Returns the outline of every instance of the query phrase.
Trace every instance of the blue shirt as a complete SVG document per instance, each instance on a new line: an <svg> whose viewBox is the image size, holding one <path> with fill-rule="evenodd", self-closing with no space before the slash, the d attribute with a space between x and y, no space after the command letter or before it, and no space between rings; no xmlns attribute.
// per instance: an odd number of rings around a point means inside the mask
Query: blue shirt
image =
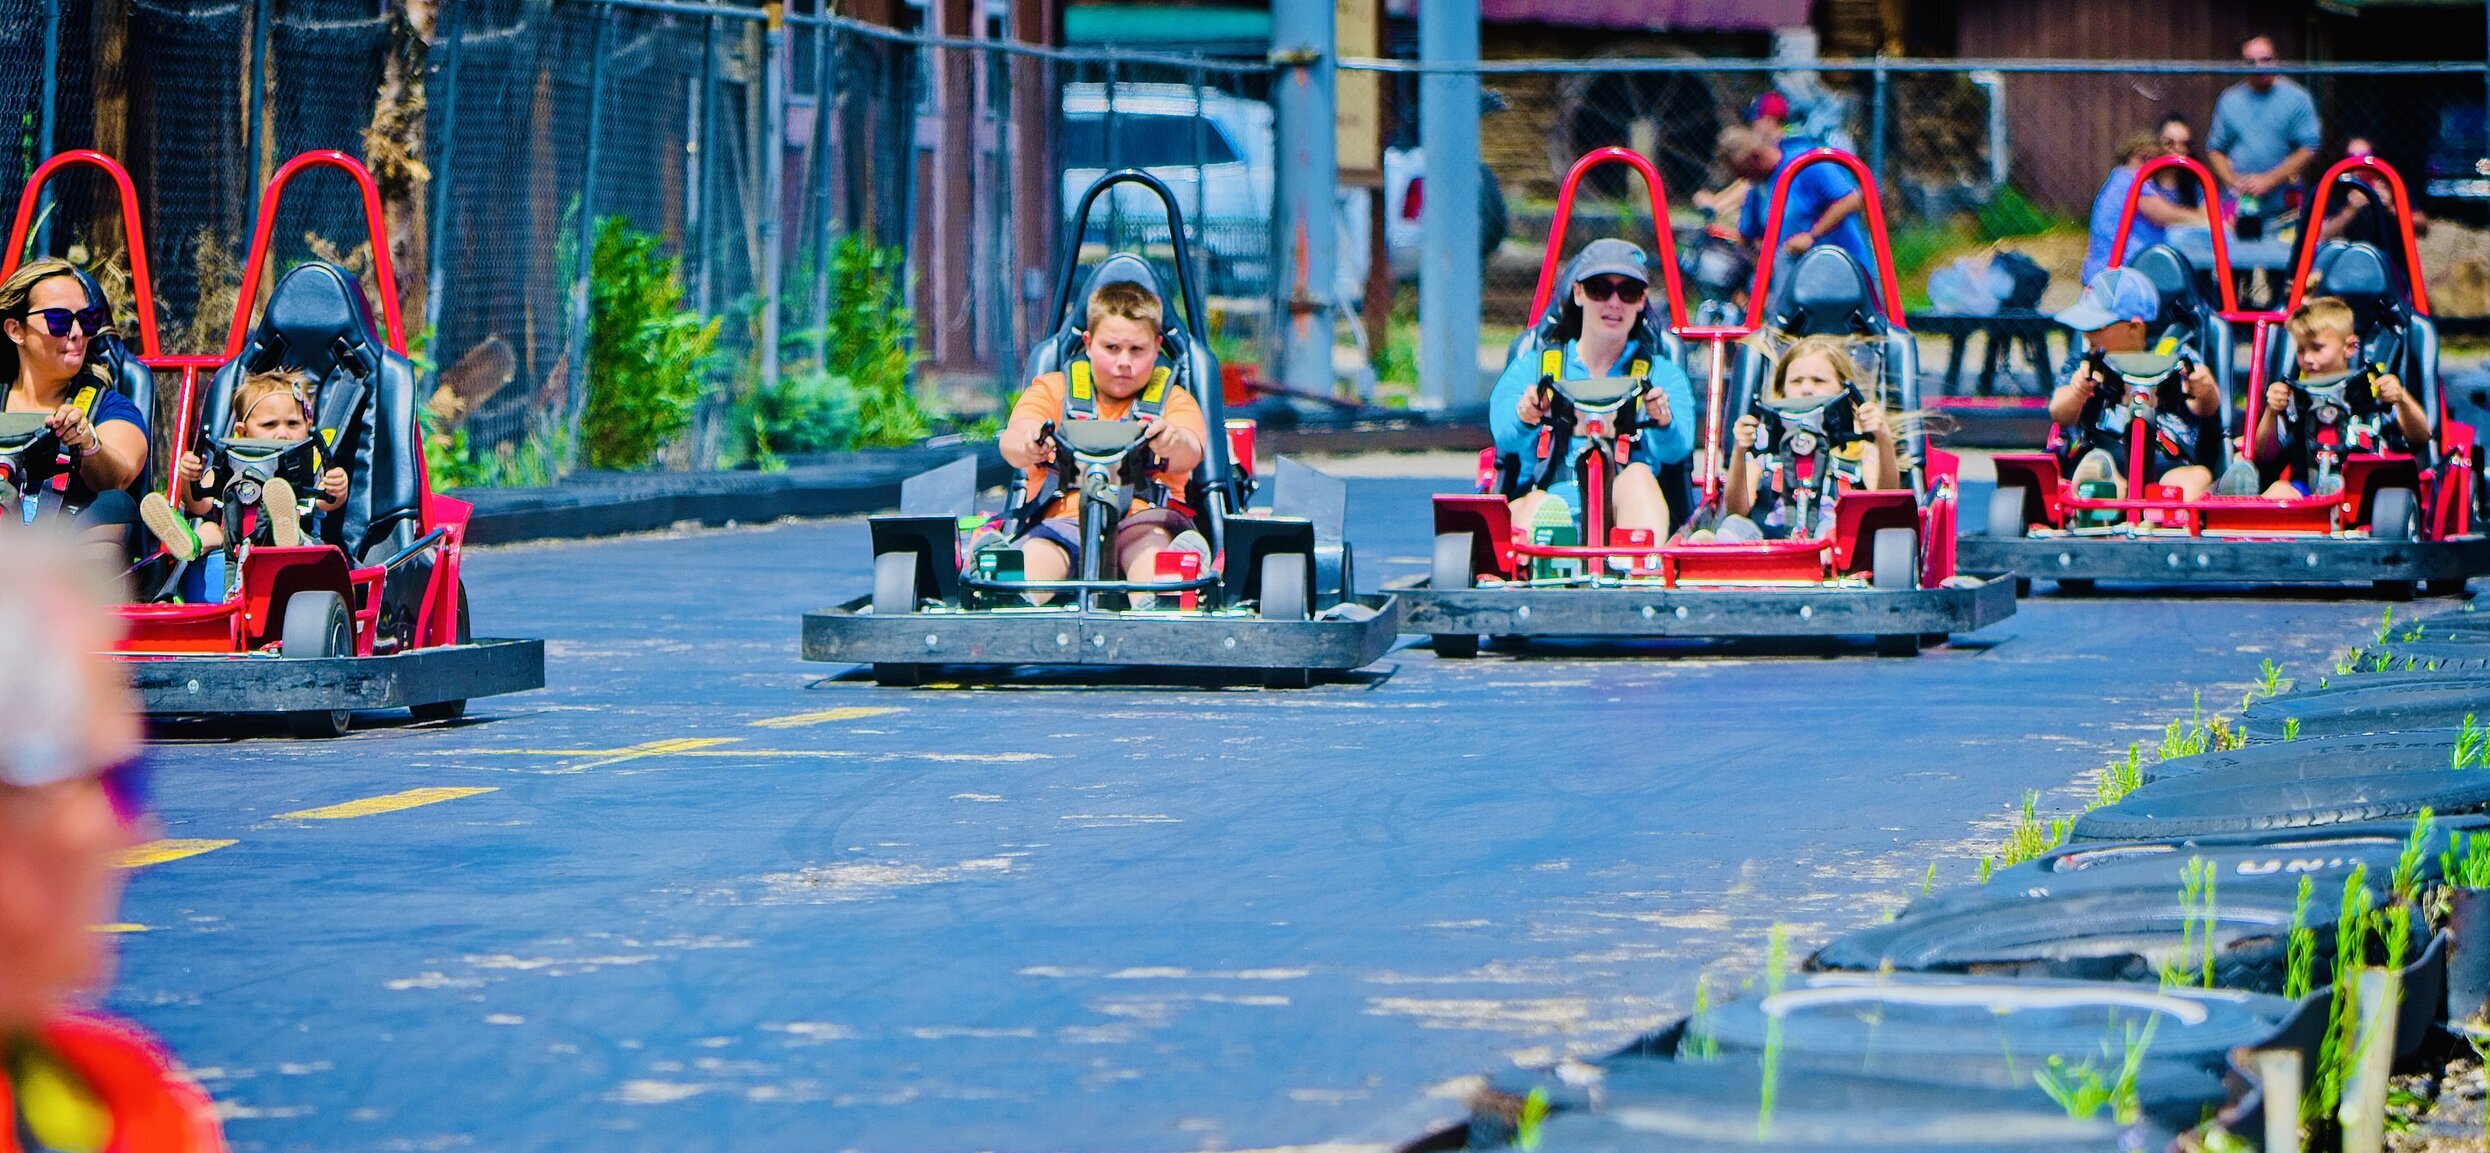
<svg viewBox="0 0 2490 1153"><path fill-rule="evenodd" d="M2081 279L2087 284L2109 264L2111 247L2130 187L2134 185L2139 168L2122 164L2112 171L2097 194L2089 218L2089 242ZM2168 230L2148 217L2140 208L2143 198L2170 199L2170 193L2156 182L2146 182L2142 194L2138 197L2139 209L2132 220L2126 245L2120 259L2122 266L2144 248L2167 240Z"/></svg>
<svg viewBox="0 0 2490 1153"><path fill-rule="evenodd" d="M1694 449L1694 431L1699 415L1689 378L1677 364L1664 357L1653 357L1649 364L1649 381L1667 397L1672 422L1663 428L1642 423L1636 437L1633 459L1655 468L1688 460ZM1541 380L1541 358L1536 352L1512 357L1495 384L1489 403L1491 431L1499 454L1519 456L1534 477L1539 456L1537 442L1539 426L1522 424L1516 408L1527 391ZM1588 379L1592 375L1581 358L1578 341L1567 341L1563 355L1563 379ZM1611 375L1627 370L1636 357L1650 356L1638 339L1629 341ZM1557 477L1560 481L1571 475L1569 460L1560 466Z"/></svg>
<svg viewBox="0 0 2490 1153"><path fill-rule="evenodd" d="M2288 78L2277 78L2270 89L2260 94L2244 81L2224 90L2218 98L2207 141L2209 151L2227 155L2235 173L2245 176L2270 171L2299 148L2315 150L2320 143L2320 120L2308 91Z"/></svg>
<svg viewBox="0 0 2490 1153"><path fill-rule="evenodd" d="M1823 162L1809 165L1792 180L1784 206L1780 242L1800 231L1811 230L1832 203L1861 190L1847 170L1838 164ZM1806 138L1783 138L1781 160L1770 177L1756 184L1742 209L1740 233L1750 242L1761 243L1767 223L1768 200L1773 186L1800 155L1817 145ZM1874 256L1861 222L1864 205L1819 239L1850 252L1873 279L1877 274Z"/></svg>

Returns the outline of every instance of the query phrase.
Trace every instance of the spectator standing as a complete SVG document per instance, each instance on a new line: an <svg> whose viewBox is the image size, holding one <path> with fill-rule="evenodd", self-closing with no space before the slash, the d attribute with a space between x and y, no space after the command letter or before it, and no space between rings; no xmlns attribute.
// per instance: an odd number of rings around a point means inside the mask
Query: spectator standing
<svg viewBox="0 0 2490 1153"><path fill-rule="evenodd" d="M2304 87L2270 70L2277 60L2273 41L2260 35L2242 44L2242 62L2260 70L2222 92L2217 100L2207 142L2211 170L2234 200L2238 231L2244 237L2263 237L2267 225L2296 205L2301 180L2316 156L2322 129L2312 98Z"/></svg>

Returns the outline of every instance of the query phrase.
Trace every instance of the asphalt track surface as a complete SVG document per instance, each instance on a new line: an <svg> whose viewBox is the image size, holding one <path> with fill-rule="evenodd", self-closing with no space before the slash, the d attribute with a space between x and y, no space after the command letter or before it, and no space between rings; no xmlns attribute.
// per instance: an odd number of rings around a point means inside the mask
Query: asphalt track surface
<svg viewBox="0 0 2490 1153"><path fill-rule="evenodd" d="M1298 693L1208 682L1081 687L1057 674L900 691L796 659L797 616L870 585L861 520L478 550L469 562L479 634L548 637L548 690L484 703L455 727L370 716L344 741L295 744L262 729L188 725L161 733L158 794L168 843L132 876L115 1006L163 1034L224 1104L237 1150L1202 1150L1396 1142L1454 1110L1442 1093L1465 1076L1598 1054L1689 1009L1698 974L1730 987L1754 972L1774 922L1803 950L1897 908L1935 862L1941 884L1965 883L2024 789L2070 808L2099 764L2203 699L2233 706L2266 657L2311 677L2377 622L2376 604L2319 596L2040 598L1968 643L1908 660L1874 658L1863 641L1824 650L1547 646L1526 656L1447 663L1406 644L1370 673ZM1450 481L1355 481L1351 528L1367 581L1418 575L1429 552L1423 494Z"/></svg>

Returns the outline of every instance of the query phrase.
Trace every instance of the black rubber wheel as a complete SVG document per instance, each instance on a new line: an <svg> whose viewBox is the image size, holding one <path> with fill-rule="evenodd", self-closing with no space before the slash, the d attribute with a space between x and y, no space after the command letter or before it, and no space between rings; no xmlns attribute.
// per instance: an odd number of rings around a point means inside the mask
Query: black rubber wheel
<svg viewBox="0 0 2490 1153"><path fill-rule="evenodd" d="M2390 877L2411 832L2411 822L2366 822L2320 828L2133 842L2084 842L2060 847L2039 858L1996 872L1986 884L1965 886L1914 903L1902 916L1906 920L1938 908L2062 897L2110 889L2159 889L2178 893L2191 860L2200 857L2216 868L2218 906L2222 889L2237 884L2297 884L2299 877L2310 877L2315 892L2340 894L2343 878L2357 865L2374 878ZM2419 861L2419 880L2434 882L2441 872L2440 855L2454 831L2490 828L2490 817L2452 816L2434 821Z"/></svg>
<svg viewBox="0 0 2490 1153"><path fill-rule="evenodd" d="M1921 638L1916 634L1893 634L1876 637L1876 653L1882 657L1902 658L1918 656L1921 650Z"/></svg>
<svg viewBox="0 0 2490 1153"><path fill-rule="evenodd" d="M467 700L460 700L413 705L409 711L417 722L450 722L463 719L467 711ZM463 645L473 642L467 590L462 577L458 584L454 630L455 643Z"/></svg>
<svg viewBox="0 0 2490 1153"><path fill-rule="evenodd" d="M1302 621L1309 618L1308 590L1311 580L1310 558L1306 554L1291 552L1270 552L1261 557L1258 614L1264 620Z"/></svg>
<svg viewBox="0 0 2490 1153"><path fill-rule="evenodd" d="M2091 595L2096 589L2095 579L2089 578L2060 578L2055 583L2060 594L2079 596Z"/></svg>
<svg viewBox="0 0 2490 1153"><path fill-rule="evenodd" d="M1919 583L1918 543L1916 530L1902 527L1888 527L1875 530L1872 542L1871 586L1877 590L1902 591L1917 588Z"/></svg>
<svg viewBox="0 0 2490 1153"><path fill-rule="evenodd" d="M352 655L354 651L350 617L342 597L331 590L297 591L287 602L280 629L281 657L288 659L321 659ZM351 722L351 710L311 710L286 713L287 726L295 737L307 739L334 738L346 734Z"/></svg>
<svg viewBox="0 0 2490 1153"><path fill-rule="evenodd" d="M2435 640L2394 641L2384 645L2372 645L2361 650L2362 668L2371 668L2378 657L2386 657L2387 669L2378 671L2435 671L2440 673L2477 672L2490 666L2490 639L2474 633Z"/></svg>
<svg viewBox="0 0 2490 1153"><path fill-rule="evenodd" d="M1263 672L1263 682L1266 688L1277 689L1310 689L1314 680L1314 670L1307 668L1286 669L1268 669Z"/></svg>
<svg viewBox="0 0 2490 1153"><path fill-rule="evenodd" d="M2015 595L2018 599L2029 598L2032 594L2032 583L2029 577L2017 577L2014 582L2015 586Z"/></svg>
<svg viewBox="0 0 2490 1153"><path fill-rule="evenodd" d="M2244 779L2249 775L2319 781L2343 775L2347 766L2358 766L2360 771L2406 771L2447 766L2455 738L2453 730L2423 731L2313 737L2303 733L2297 740L2256 743L2232 749L2175 758L2143 767L2142 773L2145 784L2200 775L2229 776Z"/></svg>
<svg viewBox="0 0 2490 1153"><path fill-rule="evenodd" d="M2407 602L2415 599L2417 592L2416 582L2411 580L2379 580L2374 582L2374 591L2380 599L2395 602Z"/></svg>
<svg viewBox="0 0 2490 1153"><path fill-rule="evenodd" d="M1991 538L2019 538L2025 536L2028 528L2023 514L2028 490L2021 486L2005 486L1993 490L1986 511L1986 535Z"/></svg>
<svg viewBox="0 0 2490 1153"><path fill-rule="evenodd" d="M2417 525L2417 498L2412 490L2400 488L2386 488L2374 493L2370 521L2372 539L2386 541L2403 541L2413 539Z"/></svg>
<svg viewBox="0 0 2490 1153"><path fill-rule="evenodd" d="M872 666L873 675L877 684L887 687L915 687L923 684L925 665L913 663L880 662Z"/></svg>
<svg viewBox="0 0 2490 1153"><path fill-rule="evenodd" d="M1333 604L1351 603L1354 599L1356 590L1354 564L1354 549L1349 543L1343 542L1340 547L1339 576Z"/></svg>
<svg viewBox="0 0 2490 1153"><path fill-rule="evenodd" d="M1990 1069L2002 1060L2022 1069L2010 1075L2017 1086L2030 1085L2030 1069L2059 1053L2071 1063L2096 1056L2103 1039L2121 1037L2124 1026L2159 1018L2151 1053L2156 1058L2218 1069L2233 1047L2263 1045L2297 1010L2297 1004L2277 996L2190 988L2155 990L2108 982L1994 979L1935 974L1895 973L1866 982L1851 974L1813 974L1793 976L1768 1013L1769 998L1740 999L1721 1005L1687 1029L1687 1042L1714 1042L1723 1050L1760 1054L1767 1047L1768 1020L1779 1020L1778 1041L1783 1058L1803 1068L1846 1059L1855 1069L1867 1054L1931 1067L1969 1061Z"/></svg>
<svg viewBox="0 0 2490 1153"><path fill-rule="evenodd" d="M918 553L911 551L881 553L875 557L875 574L872 604L874 616L913 614L917 607L917 585Z"/></svg>
<svg viewBox="0 0 2490 1153"><path fill-rule="evenodd" d="M1439 658L1456 659L1474 659L1480 651L1480 640L1476 634L1435 634L1432 638L1432 646Z"/></svg>
<svg viewBox="0 0 2490 1153"><path fill-rule="evenodd" d="M2490 681L2454 673L2384 672L2333 676L2327 688L2313 687L2259 702L2244 712L2241 721L2254 742L2280 741L2293 721L2297 721L2297 740L2416 729L2458 728L2467 714L2490 718Z"/></svg>
<svg viewBox="0 0 2490 1153"><path fill-rule="evenodd" d="M2450 772L2448 768L2454 733L2440 733L2441 741L2415 740L2394 757L2346 771L2339 762L2295 761L2264 768L2195 773L2145 784L2118 803L2083 814L2073 827L2072 838L2084 841L2125 841L2278 829L2304 829L2361 821L2409 819L2425 806L2440 814L2477 813L2490 808L2490 772Z"/></svg>
<svg viewBox="0 0 2490 1153"><path fill-rule="evenodd" d="M2468 593L2468 578L2458 577L2428 580L2425 585L2425 591L2431 596L2461 597Z"/></svg>
<svg viewBox="0 0 2490 1153"><path fill-rule="evenodd" d="M1898 919L1834 941L1809 960L1810 968L1864 972L1980 972L1983 976L2137 982L2158 982L2158 963L2165 955L2191 965L2194 953L2182 943L2210 927L2215 942L2214 978L2216 987L2279 994L2285 989L2287 944L2296 909L2296 877L2260 883L2219 883L2212 908L2189 905L2175 885L2093 890L2044 899L1960 904ZM2340 889L2326 901L2311 901L2304 926L2319 929L2319 953L2329 954Z"/></svg>
<svg viewBox="0 0 2490 1153"><path fill-rule="evenodd" d="M1435 536L1429 588L1436 590L1465 590L1474 587L1475 576L1473 562L1474 536L1469 533L1446 533ZM1434 634L1432 643L1436 654L1441 658L1467 659L1476 657L1480 648L1478 635Z"/></svg>

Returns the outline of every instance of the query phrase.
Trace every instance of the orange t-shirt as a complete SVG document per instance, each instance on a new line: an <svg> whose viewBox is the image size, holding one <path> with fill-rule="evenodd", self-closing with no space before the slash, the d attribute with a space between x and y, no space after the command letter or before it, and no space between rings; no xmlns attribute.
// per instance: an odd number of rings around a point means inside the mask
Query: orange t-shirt
<svg viewBox="0 0 2490 1153"><path fill-rule="evenodd" d="M1030 421L1063 421L1066 393L1066 377L1061 371L1038 375L1015 403L1007 423ZM1171 381L1158 418L1190 431L1207 450L1206 420L1200 406L1190 392ZM1100 390L1094 392L1094 408L1098 419L1122 419L1128 417L1138 397L1119 401ZM1078 493L1064 493L1044 512L1047 519L1078 516ZM1053 466L1042 464L1025 471L1023 500L1034 499ZM1162 470L1158 479L1180 493L1188 477L1182 473ZM1136 498L1132 509L1148 507L1147 503Z"/></svg>

